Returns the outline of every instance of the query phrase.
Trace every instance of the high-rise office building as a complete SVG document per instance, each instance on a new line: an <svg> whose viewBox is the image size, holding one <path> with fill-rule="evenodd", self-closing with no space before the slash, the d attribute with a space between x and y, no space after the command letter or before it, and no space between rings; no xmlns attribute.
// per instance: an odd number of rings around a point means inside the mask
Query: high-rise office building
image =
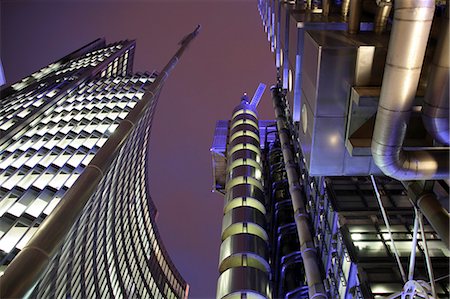
<svg viewBox="0 0 450 299"><path fill-rule="evenodd" d="M107 45L103 39L98 39L2 91L2 106L0 112L0 214L0 254L3 275L0 279L0 293L2 297L31 295L40 298L107 298L187 298L188 286L171 261L162 243L155 223L156 209L150 197L148 187L148 140L160 90L169 73L197 31L184 38L177 53L160 73L132 73L135 41L124 41Z"/></svg>
<svg viewBox="0 0 450 299"><path fill-rule="evenodd" d="M258 6L278 70L277 83L271 88L275 121L257 121L256 107L243 103L235 109L230 120L218 122L212 147L215 188L225 196L217 291L217 298L377 298L424 298L449 298L449 234L448 191L449 167L448 102L449 72L448 41L449 37L448 12L441 3L432 1L317 1L284 1L260 0ZM431 23L433 30L428 43Z"/></svg>

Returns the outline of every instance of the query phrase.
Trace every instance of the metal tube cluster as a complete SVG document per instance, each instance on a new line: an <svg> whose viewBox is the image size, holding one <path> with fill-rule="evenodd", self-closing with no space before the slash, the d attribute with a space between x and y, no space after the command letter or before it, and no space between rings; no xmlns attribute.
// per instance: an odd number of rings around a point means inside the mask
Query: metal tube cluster
<svg viewBox="0 0 450 299"><path fill-rule="evenodd" d="M306 209L304 192L300 183L294 154L292 149L291 138L292 135L289 129L285 113L286 106L283 102L282 95L282 87L278 85L271 88L278 132L289 184L289 190L291 195L296 225L299 238L301 253L303 260L310 298L318 298L325 299L327 296L322 281L320 269L312 235L308 221L309 217Z"/></svg>

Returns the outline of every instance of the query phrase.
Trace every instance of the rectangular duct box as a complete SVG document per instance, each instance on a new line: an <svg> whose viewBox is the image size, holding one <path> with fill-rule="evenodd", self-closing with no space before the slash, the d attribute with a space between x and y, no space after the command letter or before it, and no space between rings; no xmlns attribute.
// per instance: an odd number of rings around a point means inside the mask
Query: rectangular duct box
<svg viewBox="0 0 450 299"><path fill-rule="evenodd" d="M305 10L296 8L292 5L282 3L280 7L280 32L279 36L283 63L281 66L283 83L283 88L288 90L287 96L290 103L294 121L300 121L301 83L301 72L304 49L304 35L307 30L323 30L346 31L348 27L347 21L342 17L340 13L331 13L327 16L322 15L322 9ZM373 24L371 20L368 22L363 20L360 27L362 31L372 30Z"/></svg>
<svg viewBox="0 0 450 299"><path fill-rule="evenodd" d="M375 165L371 156L353 156L346 150L346 130L351 89L355 82L367 84L380 84L384 64L386 37L373 38L374 34L369 32L353 35L340 31L306 31L304 37L301 91L301 121L299 125L299 139L309 173L313 176L383 174Z"/></svg>

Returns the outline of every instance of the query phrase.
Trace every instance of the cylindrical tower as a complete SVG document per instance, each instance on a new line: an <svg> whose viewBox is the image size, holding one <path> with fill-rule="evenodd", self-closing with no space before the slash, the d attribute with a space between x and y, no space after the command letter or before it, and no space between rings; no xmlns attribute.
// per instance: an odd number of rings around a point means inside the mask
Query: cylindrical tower
<svg viewBox="0 0 450 299"><path fill-rule="evenodd" d="M244 95L240 104L233 111L230 125L227 149L227 174L224 213L222 228L222 242L220 250L219 267L220 276L218 280L217 293L217 299L243 298L271 298L271 292L269 284L270 267L268 261L268 235L265 228L266 224L265 198L262 180L261 154L258 121L255 107L249 104L248 98Z"/></svg>

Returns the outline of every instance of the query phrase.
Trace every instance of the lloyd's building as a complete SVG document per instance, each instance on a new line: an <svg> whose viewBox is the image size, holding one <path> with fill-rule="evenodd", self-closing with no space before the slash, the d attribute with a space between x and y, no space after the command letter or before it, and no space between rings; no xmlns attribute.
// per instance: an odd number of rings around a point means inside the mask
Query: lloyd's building
<svg viewBox="0 0 450 299"><path fill-rule="evenodd" d="M259 0L258 7L278 71L277 79L271 89L275 121L258 120L257 107L246 98L230 113L230 120L217 122L212 149L214 174L214 190L224 194L224 204L218 272L217 298L298 298L346 298L449 298L449 142L449 25L448 2L426 0L361 1Z"/></svg>
<svg viewBox="0 0 450 299"><path fill-rule="evenodd" d="M161 72L132 74L132 70L135 42L128 40L106 45L104 39L98 39L16 83L2 90L0 112L0 270L0 297L7 298L28 296L42 298L187 298L188 286L172 263L160 239L155 223L156 209L150 197L147 185L148 177L147 152L152 120L160 91L169 73L197 33L198 29L181 40L180 48Z"/></svg>

